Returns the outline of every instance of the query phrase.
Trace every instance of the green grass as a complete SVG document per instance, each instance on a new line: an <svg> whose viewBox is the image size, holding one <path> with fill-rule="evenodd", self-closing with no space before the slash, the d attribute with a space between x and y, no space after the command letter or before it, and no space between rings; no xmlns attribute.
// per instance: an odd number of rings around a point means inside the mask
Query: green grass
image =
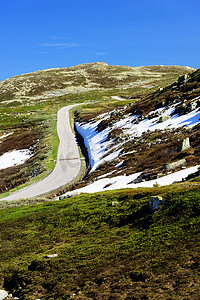
<svg viewBox="0 0 200 300"><path fill-rule="evenodd" d="M198 247L200 196L200 189L196 186L190 187L182 185L148 189L125 190L87 195L83 195L59 201L27 206L4 209L0 210L1 242L0 252L1 262L1 271L0 275L2 286L21 299L70 299L70 295L76 293L76 299L197 299L199 287L198 272ZM163 206L158 209L156 213L152 214L147 206L150 195L162 195L165 202ZM49 259L45 256L55 253L59 256ZM112 201L118 201L116 205L112 205ZM16 206L20 203L15 201Z"/></svg>

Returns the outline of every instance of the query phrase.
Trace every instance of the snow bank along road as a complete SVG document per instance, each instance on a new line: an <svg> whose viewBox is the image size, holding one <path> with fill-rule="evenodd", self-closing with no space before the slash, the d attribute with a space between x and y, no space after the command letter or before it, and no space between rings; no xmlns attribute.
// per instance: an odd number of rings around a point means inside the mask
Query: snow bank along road
<svg viewBox="0 0 200 300"><path fill-rule="evenodd" d="M60 143L59 144L57 156L57 162L55 167L53 171L44 179L27 187L4 198L0 199L1 200L18 200L22 198L30 198L45 194L58 188L68 183L75 178L78 174L80 170L81 166L81 160L79 154L78 147L75 138L70 125L69 114L69 110L76 105L70 105L59 110L57 116L57 130Z"/></svg>

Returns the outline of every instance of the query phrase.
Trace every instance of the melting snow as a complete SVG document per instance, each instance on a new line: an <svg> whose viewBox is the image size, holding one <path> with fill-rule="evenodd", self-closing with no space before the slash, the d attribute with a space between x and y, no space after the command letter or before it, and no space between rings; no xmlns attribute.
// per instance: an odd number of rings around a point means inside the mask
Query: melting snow
<svg viewBox="0 0 200 300"><path fill-rule="evenodd" d="M163 130L167 128L176 128L185 126L189 126L192 127L196 125L200 122L200 113L199 109L197 109L187 114L181 116L177 115L171 116L174 110L174 107L170 107L169 109L165 111L162 115L165 116L169 116L170 118L167 120L163 122L158 122L158 121L160 117L156 117L151 119L146 119L141 121L137 124L132 123L127 121L125 125L123 125L119 126L119 122L118 122L114 125L117 127L125 128L127 129L126 133L132 135L137 136L141 136L143 132L149 131L147 130L153 131L157 129Z"/></svg>
<svg viewBox="0 0 200 300"><path fill-rule="evenodd" d="M84 139L85 145L87 148L90 162L91 170L92 171L93 171L103 162L112 160L118 156L120 152L121 151L116 151L106 156L105 156L108 151L106 151L108 147L112 142L113 141L106 141L107 138L110 131L110 128L106 128L106 129L100 132L96 131L97 127L100 122L101 121L99 121L92 123L88 123L83 125L77 122L75 123L77 131L81 134Z"/></svg>
<svg viewBox="0 0 200 300"><path fill-rule="evenodd" d="M161 122L159 120L160 116L149 119L148 118L139 122L138 124L134 124L135 119L138 117L137 115L131 116L120 120L113 124L112 129L116 128L120 128L127 131L124 133L131 135L131 140L136 136L141 136L143 132L147 132L148 130L153 131L157 129L163 130L167 128L176 128L184 126L188 126L192 127L196 125L200 122L200 113L199 109L194 110L187 114L181 116L177 115L171 116L175 109L175 107L180 103L176 103L167 109L164 107L151 112L150 114L157 112L162 112L162 116L169 116L168 120ZM106 141L112 128L108 127L100 132L96 130L98 125L102 119L106 119L109 115L106 113L100 116L98 121L85 124L81 124L76 121L76 127L78 131L84 139L85 144L87 148L91 167L91 171L93 171L101 164L112 160L116 158L119 154L121 150L116 150L116 146L111 147L113 141Z"/></svg>
<svg viewBox="0 0 200 300"><path fill-rule="evenodd" d="M118 176L110 178L106 178L98 180L82 188L67 193L64 195L70 195L84 193L90 193L99 192L118 189L127 188L149 187L153 187L156 184L161 185L159 186L169 185L176 181L181 181L185 178L190 174L196 172L200 166L200 165L199 165L192 167L161 177L154 180L147 181L134 184L135 183L129 183L131 182L137 178L141 173L141 172L136 173L126 176L127 175Z"/></svg>
<svg viewBox="0 0 200 300"><path fill-rule="evenodd" d="M0 139L4 139L4 138L9 136L13 134L15 132L11 132L7 134L2 134L4 135L0 136Z"/></svg>
<svg viewBox="0 0 200 300"><path fill-rule="evenodd" d="M27 149L24 149L20 150L15 150L7 152L0 156L0 169L3 169L17 165L22 164L32 156L30 153L31 152Z"/></svg>
<svg viewBox="0 0 200 300"><path fill-rule="evenodd" d="M123 164L124 160L122 160L122 161L118 163L115 167L118 168Z"/></svg>

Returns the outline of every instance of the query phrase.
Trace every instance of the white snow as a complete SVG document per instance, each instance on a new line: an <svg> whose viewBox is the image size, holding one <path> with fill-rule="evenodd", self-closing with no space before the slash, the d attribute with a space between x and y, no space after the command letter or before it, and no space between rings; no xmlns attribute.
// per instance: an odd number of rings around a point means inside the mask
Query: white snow
<svg viewBox="0 0 200 300"><path fill-rule="evenodd" d="M4 135L0 136L0 139L4 139L4 138L9 136L13 134L15 132L11 132L7 134L2 134Z"/></svg>
<svg viewBox="0 0 200 300"><path fill-rule="evenodd" d="M27 149L24 149L20 150L15 150L7 152L0 156L0 169L3 169L17 165L22 164L32 156L30 153L31 152Z"/></svg>
<svg viewBox="0 0 200 300"><path fill-rule="evenodd" d="M71 195L75 194L76 195L82 193L89 193L100 192L110 190L122 189L127 188L149 187L153 187L156 183L157 184L161 186L169 185L176 181L181 181L189 175L197 171L200 166L200 165L198 165L193 167L187 168L177 172L158 178L154 180L146 181L134 184L135 183L129 183L131 182L137 178L141 173L141 172L136 173L126 176L127 175L118 176L110 178L106 178L98 180L82 188L69 192L68 192L63 196L67 195Z"/></svg>
<svg viewBox="0 0 200 300"><path fill-rule="evenodd" d="M124 160L122 160L122 161L118 163L115 167L118 168L123 164Z"/></svg>
<svg viewBox="0 0 200 300"><path fill-rule="evenodd" d="M121 151L116 151L106 156L106 153L111 151L106 150L111 143L112 145L112 141L106 141L107 138L110 130L110 128L106 128L106 129L100 132L96 131L97 127L100 122L100 119L99 121L91 123L83 124L81 124L77 122L75 123L77 131L81 134L84 139L85 145L87 148L90 162L91 170L92 171L94 171L101 163L112 160L118 156L120 152Z"/></svg>
<svg viewBox="0 0 200 300"><path fill-rule="evenodd" d="M179 127L188 126L192 127L200 123L200 113L199 109L194 110L191 112L187 114L181 116L177 115L171 116L174 110L173 106L168 109L168 110L164 111L162 115L167 116L171 117L167 120L163 122L158 122L158 121L160 117L156 117L151 119L146 119L141 121L137 124L132 123L132 119L130 119L130 123L127 119L125 124L123 120L118 122L114 125L118 128L121 127L119 128L127 129L126 133L131 135L134 136L141 136L143 132L147 132L148 130L153 131L157 129L163 130L167 128L174 128L174 129Z"/></svg>
<svg viewBox="0 0 200 300"><path fill-rule="evenodd" d="M121 100L119 101L123 100L121 101L126 100L117 96L111 96L112 98L116 100Z"/></svg>
<svg viewBox="0 0 200 300"><path fill-rule="evenodd" d="M104 178L110 175L115 172L115 171L115 170L108 173L104 174L100 176L98 176L98 179Z"/></svg>

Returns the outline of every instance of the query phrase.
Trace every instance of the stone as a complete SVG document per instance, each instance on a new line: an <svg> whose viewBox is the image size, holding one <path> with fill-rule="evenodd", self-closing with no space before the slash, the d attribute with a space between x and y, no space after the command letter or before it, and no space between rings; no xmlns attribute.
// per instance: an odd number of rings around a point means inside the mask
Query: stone
<svg viewBox="0 0 200 300"><path fill-rule="evenodd" d="M185 159L181 159L177 161L166 165L164 168L167 170L171 170L176 168L186 163L186 160Z"/></svg>
<svg viewBox="0 0 200 300"><path fill-rule="evenodd" d="M188 137L184 139L182 143L181 150L182 151L184 151L190 148L190 144L189 137Z"/></svg>
<svg viewBox="0 0 200 300"><path fill-rule="evenodd" d="M158 123L164 122L168 120L170 117L165 115L164 115L159 118Z"/></svg>
<svg viewBox="0 0 200 300"><path fill-rule="evenodd" d="M151 196L149 199L149 207L151 211L153 211L158 208L158 206L164 203L163 198L160 196Z"/></svg>
<svg viewBox="0 0 200 300"><path fill-rule="evenodd" d="M112 206L118 205L120 203L117 201L113 201L112 204Z"/></svg>
<svg viewBox="0 0 200 300"><path fill-rule="evenodd" d="M8 293L4 290L0 290L0 300L3 300L7 298L8 297Z"/></svg>

